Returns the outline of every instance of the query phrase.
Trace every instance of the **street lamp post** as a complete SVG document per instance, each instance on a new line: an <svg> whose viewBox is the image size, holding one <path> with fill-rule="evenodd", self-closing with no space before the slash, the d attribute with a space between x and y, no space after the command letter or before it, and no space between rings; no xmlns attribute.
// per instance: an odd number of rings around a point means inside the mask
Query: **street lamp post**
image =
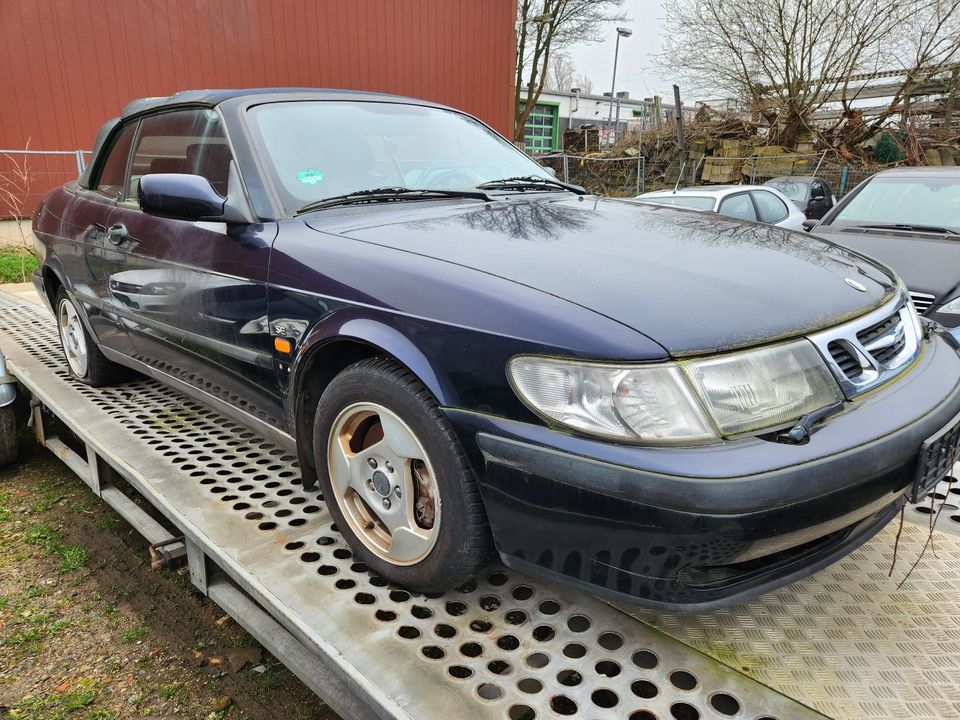
<svg viewBox="0 0 960 720"><path fill-rule="evenodd" d="M613 74L610 97L610 112L608 120L609 127L613 129L614 135L614 144L616 141L616 129L613 125L613 116L615 92L616 75L618 58L619 45L619 41L621 37L629 38L632 34L632 29L619 27L616 29L617 35L615 49L615 54L613 70Z"/></svg>

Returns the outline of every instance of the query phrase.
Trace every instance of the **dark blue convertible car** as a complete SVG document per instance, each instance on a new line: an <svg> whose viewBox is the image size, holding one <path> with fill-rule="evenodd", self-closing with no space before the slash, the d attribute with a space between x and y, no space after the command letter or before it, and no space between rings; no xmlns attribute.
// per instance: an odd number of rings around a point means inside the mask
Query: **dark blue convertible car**
<svg viewBox="0 0 960 720"><path fill-rule="evenodd" d="M304 487L319 485L337 525L362 561L391 581L425 592L452 587L479 572L495 551L512 567L653 607L703 609L762 592L828 564L863 542L947 472L956 454L960 359L950 339L931 323L922 323L901 283L877 263L817 238L681 210L594 197L560 181L482 123L461 112L422 101L364 93L287 89L191 92L133 103L101 130L91 164L78 180L46 195L33 222L43 263L34 280L55 313L71 375L94 387L124 380L131 368L176 387L298 452Z"/></svg>

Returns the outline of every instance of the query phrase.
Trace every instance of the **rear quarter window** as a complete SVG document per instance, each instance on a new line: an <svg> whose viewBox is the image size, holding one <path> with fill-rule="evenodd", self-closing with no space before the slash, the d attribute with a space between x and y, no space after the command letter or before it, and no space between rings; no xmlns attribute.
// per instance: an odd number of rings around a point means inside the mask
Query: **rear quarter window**
<svg viewBox="0 0 960 720"><path fill-rule="evenodd" d="M765 223L773 224L787 218L789 214L789 210L784 202L777 197L772 193L765 191L756 191L753 193L759 213L760 220Z"/></svg>

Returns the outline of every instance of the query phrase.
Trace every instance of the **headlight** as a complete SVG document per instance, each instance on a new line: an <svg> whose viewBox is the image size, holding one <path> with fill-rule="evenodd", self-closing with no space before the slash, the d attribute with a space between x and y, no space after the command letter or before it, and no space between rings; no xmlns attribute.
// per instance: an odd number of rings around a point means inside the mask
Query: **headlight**
<svg viewBox="0 0 960 720"><path fill-rule="evenodd" d="M804 339L799 341L706 359L681 363L707 407L722 435L731 435L784 424L813 411L843 400L841 390L813 345Z"/></svg>
<svg viewBox="0 0 960 720"><path fill-rule="evenodd" d="M807 413L844 399L840 390L813 345L803 340L775 346L699 360L651 365L618 365L522 356L509 361L509 375L519 396L533 411L565 427L588 434L639 444L697 443L790 422Z"/></svg>
<svg viewBox="0 0 960 720"><path fill-rule="evenodd" d="M518 394L534 411L566 427L589 434L632 442L664 443L714 440L717 436L678 367L671 365L625 366L520 356L509 362L509 373Z"/></svg>
<svg viewBox="0 0 960 720"><path fill-rule="evenodd" d="M960 296L959 296L942 305L936 312L946 314L960 314Z"/></svg>

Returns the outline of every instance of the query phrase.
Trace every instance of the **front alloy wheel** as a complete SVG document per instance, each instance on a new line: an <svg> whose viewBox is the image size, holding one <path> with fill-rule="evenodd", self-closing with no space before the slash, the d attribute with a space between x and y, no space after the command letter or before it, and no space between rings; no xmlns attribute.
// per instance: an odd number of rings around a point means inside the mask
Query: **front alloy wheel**
<svg viewBox="0 0 960 720"><path fill-rule="evenodd" d="M318 478L329 512L357 559L388 580L420 592L439 592L456 586L477 574L488 561L492 547L486 516L474 475L454 430L431 393L408 370L385 358L370 358L344 369L327 385L316 408L313 426L313 451Z"/></svg>
<svg viewBox="0 0 960 720"><path fill-rule="evenodd" d="M377 403L364 402L351 405L343 410L334 422L327 449L328 471L338 503L352 531L363 544L380 558L397 565L411 565L423 560L435 546L441 523L441 510L434 470L423 446L410 428L396 413Z"/></svg>

